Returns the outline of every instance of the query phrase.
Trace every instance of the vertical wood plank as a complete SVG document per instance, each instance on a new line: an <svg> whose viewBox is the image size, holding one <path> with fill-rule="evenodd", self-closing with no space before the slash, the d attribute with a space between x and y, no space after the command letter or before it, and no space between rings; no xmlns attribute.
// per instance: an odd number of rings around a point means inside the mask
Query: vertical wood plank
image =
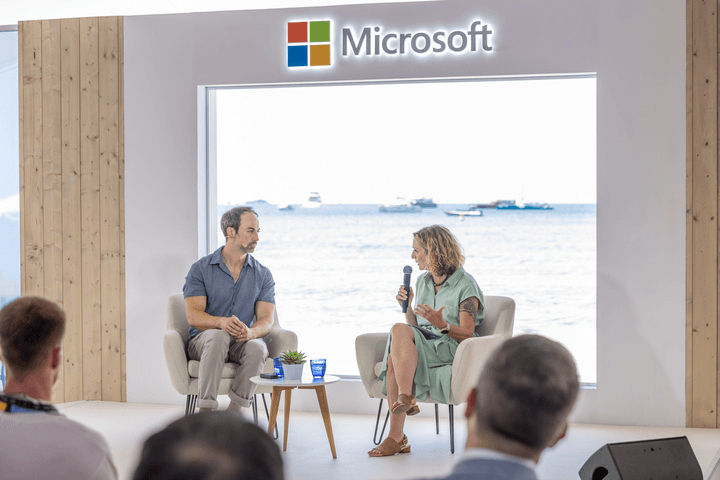
<svg viewBox="0 0 720 480"><path fill-rule="evenodd" d="M62 239L61 144L61 125L56 120L60 112L60 24L59 20L42 20L42 66L43 162L43 217L42 221L43 235L43 296L63 304L62 281ZM65 402L65 388L67 375L63 372L54 386L53 402Z"/></svg>
<svg viewBox="0 0 720 480"><path fill-rule="evenodd" d="M82 398L82 344L83 333L82 316L81 242L80 179L80 154L79 67L79 19L62 19L61 24L61 41L62 63L61 69L62 109L61 116L63 145L62 153L63 263L63 287L64 307L68 318L64 344L65 368L66 379L65 383L66 401L78 400Z"/></svg>
<svg viewBox="0 0 720 480"><path fill-rule="evenodd" d="M60 116L60 20L44 20L42 24L42 36L43 134L43 214L44 243L43 250L44 296L62 304L62 211L61 200L62 196L61 185L61 124L55 120Z"/></svg>
<svg viewBox="0 0 720 480"><path fill-rule="evenodd" d="M124 22L123 17L118 17L118 65L119 104L118 119L119 153L118 163L119 177L118 189L119 199L120 270L120 326L121 366L121 401L127 402L126 341L126 306L125 273L125 240L124 175L124 63Z"/></svg>
<svg viewBox="0 0 720 480"><path fill-rule="evenodd" d="M43 295L42 253L43 237L42 221L43 217L42 204L42 47L42 23L38 21L30 21L24 23L22 51L22 64L23 75L22 84L23 110L23 162L24 188L23 237L24 244L20 247L24 258L25 295Z"/></svg>
<svg viewBox="0 0 720 480"><path fill-rule="evenodd" d="M81 170L82 250L82 286L83 296L82 307L83 329L83 399L102 400L102 349L100 265L100 181L99 154L98 67L98 18L85 18L80 20L80 54Z"/></svg>
<svg viewBox="0 0 720 480"><path fill-rule="evenodd" d="M692 361L693 375L692 414L694 427L715 427L717 420L717 342L717 299L718 253L717 230L718 182L717 161L717 22L715 15L717 1L710 2L696 1L693 6L693 167L693 258L692 262L693 284L693 357Z"/></svg>
<svg viewBox="0 0 720 480"><path fill-rule="evenodd" d="M720 347L720 293L718 289L720 283L720 240L718 229L720 225L717 218L720 213L720 169L718 165L720 158L720 118L717 113L720 106L720 82L718 77L720 66L718 55L720 51L720 21L717 14L720 1L712 0L712 10L707 12L711 14L714 20L713 25L715 29L711 31L710 40L714 40L713 48L714 64L713 78L715 86L715 103L711 108L713 112L712 116L714 120L714 157L716 176L715 181L716 189L714 201L715 205L715 240L716 244L715 267L716 274L715 281L715 317L709 320L715 327L715 380L716 384L714 409L715 415L715 425L708 425L716 428L720 427L720 417L717 413L720 405L720 359L717 354Z"/></svg>
<svg viewBox="0 0 720 480"><path fill-rule="evenodd" d="M101 257L101 305L103 345L102 351L103 363L102 400L122 401L121 381L120 286L119 171L119 64L118 17L101 17L100 22L99 59L100 165L100 184L101 192L100 205L101 227L100 231Z"/></svg>
<svg viewBox="0 0 720 480"><path fill-rule="evenodd" d="M25 278L26 277L25 252L24 248L25 242L25 219L24 214L25 210L24 157L25 153L24 148L24 72L23 67L25 62L24 57L23 30L25 22L18 22L18 90L19 112L19 193L20 225L20 283L21 295L26 295Z"/></svg>
<svg viewBox="0 0 720 480"><path fill-rule="evenodd" d="M693 63L693 0L686 0L686 426L691 427L693 422L692 417L692 401L693 377L692 358L693 323L692 319L693 291L693 270L692 265L693 227L693 157L692 153L693 123L692 97Z"/></svg>

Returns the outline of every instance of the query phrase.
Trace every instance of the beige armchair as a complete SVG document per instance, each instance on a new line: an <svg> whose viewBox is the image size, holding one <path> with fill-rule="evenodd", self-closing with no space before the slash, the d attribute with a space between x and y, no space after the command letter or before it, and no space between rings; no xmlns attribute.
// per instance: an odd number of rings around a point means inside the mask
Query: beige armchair
<svg viewBox="0 0 720 480"><path fill-rule="evenodd" d="M163 341L164 354L172 385L179 394L187 396L186 405L186 415L193 413L197 402L199 361L187 359L186 349L189 332L184 299L182 294L176 294L169 297L167 309L166 326ZM294 332L283 329L279 323L277 308L274 310L274 322L270 333L262 339L267 343L269 355L263 370L264 373L274 373L273 359L288 349L296 350L298 342L297 336ZM229 362L224 364L218 394L227 395L238 365L234 363ZM264 393L272 393L272 387L258 386L253 403L253 415L257 424L257 395L261 393L265 402ZM265 407L267 414L267 403Z"/></svg>
<svg viewBox="0 0 720 480"><path fill-rule="evenodd" d="M452 367L451 387L449 401L450 442L451 450L454 454L454 415L453 406L465 403L470 392L475 385L485 361L492 349L506 339L511 337L514 323L515 303L512 298L499 296L485 296L485 320L475 329L479 336L465 340L458 346ZM380 399L373 441L378 446L386 427L390 412L387 413L382 431L377 436L382 409L383 399L388 398L382 392L382 382L378 377L381 367L389 332L362 334L356 338L356 355L361 379L369 397ZM423 403L435 403L436 433L439 433L438 402L429 397Z"/></svg>

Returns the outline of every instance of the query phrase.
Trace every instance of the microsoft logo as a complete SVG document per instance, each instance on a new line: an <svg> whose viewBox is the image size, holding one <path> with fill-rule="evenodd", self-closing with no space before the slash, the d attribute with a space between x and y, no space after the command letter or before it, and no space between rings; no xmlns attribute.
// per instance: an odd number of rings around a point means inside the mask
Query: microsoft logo
<svg viewBox="0 0 720 480"><path fill-rule="evenodd" d="M326 66L330 66L330 21L307 21L303 22L288 22L288 67Z"/></svg>

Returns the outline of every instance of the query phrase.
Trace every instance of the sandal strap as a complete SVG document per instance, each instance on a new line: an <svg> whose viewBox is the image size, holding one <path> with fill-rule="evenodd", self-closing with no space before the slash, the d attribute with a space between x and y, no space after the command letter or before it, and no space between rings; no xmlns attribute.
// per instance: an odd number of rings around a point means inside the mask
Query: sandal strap
<svg viewBox="0 0 720 480"><path fill-rule="evenodd" d="M399 443L392 438L388 437L379 445L371 451L376 451L380 453L380 456L389 456L394 455L398 453L406 447L408 442L407 438L404 434L403 440Z"/></svg>

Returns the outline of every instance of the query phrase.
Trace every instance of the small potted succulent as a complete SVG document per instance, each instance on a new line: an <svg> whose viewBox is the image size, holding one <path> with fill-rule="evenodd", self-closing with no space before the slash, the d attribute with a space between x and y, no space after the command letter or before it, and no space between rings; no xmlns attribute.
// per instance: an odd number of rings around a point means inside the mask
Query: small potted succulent
<svg viewBox="0 0 720 480"><path fill-rule="evenodd" d="M306 361L306 356L303 352L291 350L288 350L280 355L280 360L283 365L284 378L287 380L301 380L303 368Z"/></svg>

